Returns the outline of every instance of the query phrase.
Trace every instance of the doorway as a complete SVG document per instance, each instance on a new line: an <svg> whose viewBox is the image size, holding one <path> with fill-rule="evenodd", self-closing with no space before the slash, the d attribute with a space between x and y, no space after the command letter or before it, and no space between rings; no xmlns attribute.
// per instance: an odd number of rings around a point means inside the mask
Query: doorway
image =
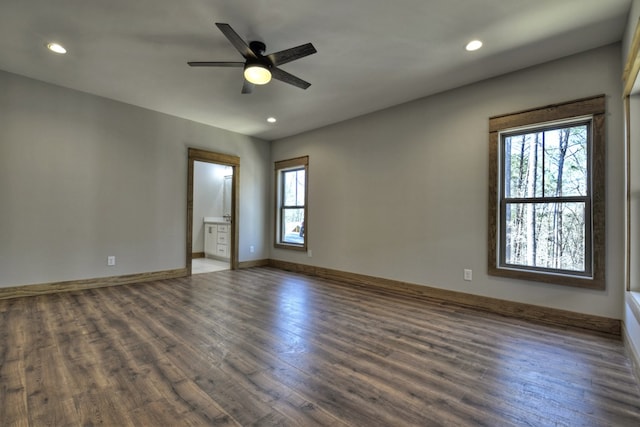
<svg viewBox="0 0 640 427"><path fill-rule="evenodd" d="M211 260L210 264L227 265L232 269L238 269L238 213L239 187L238 183L240 163L239 157L192 148L188 149L187 232L186 255L188 274L201 271L200 265L194 270L194 257L197 261L200 257ZM210 216L200 209L195 213L194 206L194 198L198 197L197 181L198 174L207 173L208 169L220 175L211 180L219 186L218 203L218 210L209 210ZM208 241L206 252L194 251L194 240L198 246L203 243L206 236ZM207 168L207 166L215 166L215 168Z"/></svg>

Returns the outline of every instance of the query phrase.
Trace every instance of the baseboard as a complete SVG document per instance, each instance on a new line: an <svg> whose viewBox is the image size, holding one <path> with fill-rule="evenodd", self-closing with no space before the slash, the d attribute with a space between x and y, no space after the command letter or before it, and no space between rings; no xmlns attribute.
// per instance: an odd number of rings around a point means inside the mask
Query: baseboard
<svg viewBox="0 0 640 427"><path fill-rule="evenodd" d="M344 282L361 286L374 287L379 290L390 292L398 292L418 297L425 297L492 312L503 315L561 326L578 328L620 336L621 332L621 320L522 303L514 302L415 284L325 268L270 259L268 263L271 267Z"/></svg>
<svg viewBox="0 0 640 427"><path fill-rule="evenodd" d="M238 268L242 269L244 268L261 267L268 266L271 260L267 259L260 259L262 260L257 260L245 261L239 262L238 267Z"/></svg>
<svg viewBox="0 0 640 427"><path fill-rule="evenodd" d="M16 286L4 288L0 288L0 299L8 299L27 296L32 296L87 289L121 285L128 284L142 283L151 281L184 277L188 276L188 270L184 268L169 270L107 277L87 279ZM268 259L239 262L238 268L246 268L267 266L270 263ZM198 253L193 253L194 259ZM204 257L204 251L201 256Z"/></svg>
<svg viewBox="0 0 640 427"><path fill-rule="evenodd" d="M0 288L0 299L7 299L28 296L34 296L47 294L112 286L147 282L152 281L184 277L188 275L188 270L184 268L169 270L152 272L88 279L68 281L19 286L4 288Z"/></svg>
<svg viewBox="0 0 640 427"><path fill-rule="evenodd" d="M622 332L622 324L620 320L544 307L480 296L415 284L325 268L270 259L239 262L238 268L269 266L276 268L344 282L360 286L374 287L381 291L394 292L444 301L513 317L568 327L574 327L621 336ZM185 268L169 270L89 279L0 288L0 299L5 299L95 288L146 282L187 276L189 271ZM636 374L640 378L640 356L630 347Z"/></svg>
<svg viewBox="0 0 640 427"><path fill-rule="evenodd" d="M193 252L191 257L194 259L205 258L205 252Z"/></svg>

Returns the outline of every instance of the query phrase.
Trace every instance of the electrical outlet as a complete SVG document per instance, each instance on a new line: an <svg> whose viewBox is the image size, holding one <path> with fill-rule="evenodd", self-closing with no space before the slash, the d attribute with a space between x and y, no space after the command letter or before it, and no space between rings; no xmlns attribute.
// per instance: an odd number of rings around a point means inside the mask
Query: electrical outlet
<svg viewBox="0 0 640 427"><path fill-rule="evenodd" d="M116 264L116 260L115 256L108 256L107 259L107 266L115 266Z"/></svg>
<svg viewBox="0 0 640 427"><path fill-rule="evenodd" d="M307 251L307 255L310 259L312 256L312 251L313 250L309 249Z"/></svg>
<svg viewBox="0 0 640 427"><path fill-rule="evenodd" d="M464 269L463 272L464 272L464 276L463 276L465 281L472 281L472 270L470 269Z"/></svg>
<svg viewBox="0 0 640 427"><path fill-rule="evenodd" d="M254 253L255 252L255 248L252 244L250 247L250 253Z"/></svg>

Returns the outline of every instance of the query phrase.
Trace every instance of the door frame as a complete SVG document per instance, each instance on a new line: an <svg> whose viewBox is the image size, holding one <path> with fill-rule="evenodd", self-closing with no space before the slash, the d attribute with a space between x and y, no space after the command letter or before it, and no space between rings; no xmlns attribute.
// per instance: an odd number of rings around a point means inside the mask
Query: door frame
<svg viewBox="0 0 640 427"><path fill-rule="evenodd" d="M188 168L187 201L187 211L186 266L189 277L192 273L192 265L193 219L194 185L194 165L195 161L218 164L231 167L233 171L232 175L231 190L231 212L230 255L230 268L234 270L238 269L238 222L239 212L238 208L239 204L239 188L240 158L236 156L213 152L195 148L188 148Z"/></svg>

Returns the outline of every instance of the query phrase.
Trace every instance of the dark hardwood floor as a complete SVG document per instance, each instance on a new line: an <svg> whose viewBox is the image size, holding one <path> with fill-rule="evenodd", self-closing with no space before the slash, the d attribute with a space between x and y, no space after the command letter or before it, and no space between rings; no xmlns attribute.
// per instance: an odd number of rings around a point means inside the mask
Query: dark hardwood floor
<svg viewBox="0 0 640 427"><path fill-rule="evenodd" d="M80 425L141 426L199 425L378 426L430 425L545 426L640 426L640 393L619 338L535 324L438 302L303 276L268 268L258 268L236 271L225 271L178 279L0 301L0 426Z"/></svg>

